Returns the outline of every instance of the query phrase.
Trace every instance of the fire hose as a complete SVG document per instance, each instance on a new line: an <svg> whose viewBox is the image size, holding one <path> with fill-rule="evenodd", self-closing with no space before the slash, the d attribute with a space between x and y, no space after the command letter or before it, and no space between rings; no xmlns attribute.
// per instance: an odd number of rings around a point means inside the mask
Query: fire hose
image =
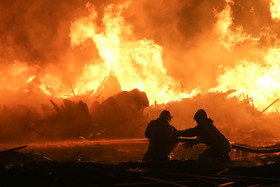
<svg viewBox="0 0 280 187"><path fill-rule="evenodd" d="M48 146L64 146L66 145L72 147L70 146L80 145L87 146L85 145L106 144L123 144L144 143L148 142L148 139L144 138L137 138L135 139L108 139L92 140L74 141L70 141L56 142L45 144L38 144L34 143L28 144L32 147L37 146L37 147ZM276 153L280 152L280 143L277 143L273 145L267 146L262 146L256 147L248 145L240 144L231 142L231 145L232 149L248 152L255 153ZM200 143L199 141L193 138L178 138L179 142L188 144L193 145ZM16 148L10 149L4 151L0 151L0 153L3 152L13 151L27 147L27 145L23 146L17 147Z"/></svg>
<svg viewBox="0 0 280 187"><path fill-rule="evenodd" d="M268 146L264 146L256 147L242 144L234 143L231 142L231 146L233 150L234 149L247 152L256 153L276 153L280 152L280 143L277 143L273 145ZM190 144L194 145L200 143L195 139L179 138L179 142L189 143Z"/></svg>

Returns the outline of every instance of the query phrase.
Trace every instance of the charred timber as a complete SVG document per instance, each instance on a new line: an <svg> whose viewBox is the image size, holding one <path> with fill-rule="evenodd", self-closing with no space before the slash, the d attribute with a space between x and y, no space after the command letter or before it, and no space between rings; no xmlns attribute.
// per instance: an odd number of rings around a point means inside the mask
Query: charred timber
<svg viewBox="0 0 280 187"><path fill-rule="evenodd" d="M22 149L27 147L27 145L22 146L18 147L17 147L6 150L0 152L0 153L4 153L18 150Z"/></svg>
<svg viewBox="0 0 280 187"><path fill-rule="evenodd" d="M58 113L62 111L61 110L58 106L54 101L50 99L50 101L54 107L54 108Z"/></svg>

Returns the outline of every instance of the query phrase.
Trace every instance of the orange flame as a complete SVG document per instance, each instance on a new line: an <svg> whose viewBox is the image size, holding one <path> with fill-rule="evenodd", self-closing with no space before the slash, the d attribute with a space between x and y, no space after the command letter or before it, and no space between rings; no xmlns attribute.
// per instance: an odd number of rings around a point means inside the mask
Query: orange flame
<svg viewBox="0 0 280 187"><path fill-rule="evenodd" d="M226 0L226 5L224 9L224 10L219 13L216 13L216 17L218 18L215 27L215 31L219 37L218 39L223 46L229 51L239 43L248 42L256 43L259 39L260 38L255 38L243 32L243 27L239 26L235 28L232 27L231 5L235 3L234 2L230 0Z"/></svg>
<svg viewBox="0 0 280 187"><path fill-rule="evenodd" d="M17 91L20 88L32 81L35 77L35 75L33 75L33 68L28 66L24 63L17 61L15 61L12 65L1 67L0 75L1 77L1 86L2 90L4 87L5 89Z"/></svg>
<svg viewBox="0 0 280 187"><path fill-rule="evenodd" d="M219 86L214 89L217 90L222 91L235 88L238 91L234 94L238 96L243 93L247 94L254 99L254 105L260 109L264 109L268 104L273 102L277 98L279 98L280 86L280 79L278 75L280 74L280 68L279 63L274 63L280 61L280 49L278 48L268 49L266 56L260 62L256 62L242 61L237 65L231 68L226 68L226 72L218 77Z"/></svg>
<svg viewBox="0 0 280 187"><path fill-rule="evenodd" d="M174 101L193 96L200 91L194 90L189 94L181 85L179 81L170 76L164 66L164 62L162 56L163 52L163 48L152 40L144 38L138 39L134 35L132 26L128 25L123 16L123 10L129 8L130 4L126 3L122 5L110 5L105 9L101 26L97 22L98 14L93 5L87 2L86 6L89 11L89 15L78 19L71 23L70 33L71 47L84 49L88 46L86 41L90 40L95 44L99 57L89 60L82 70L79 80L75 80L72 84L73 92L67 83L67 79L55 71L57 67L50 67L44 72L40 68L39 72L35 67L31 67L22 62L15 62L14 65L7 67L1 67L1 87L16 90L36 80L42 92L48 95L55 97L64 98L75 95L87 95L98 89L102 83L110 74L114 74L117 78L121 86L122 90L130 90L137 88L146 93L151 103L155 101L158 103L165 103L169 101ZM278 77L280 68L278 64L280 59L280 41L274 36L269 36L276 41L274 46L269 48L259 48L260 38L269 35L269 33L261 33L260 36L253 36L245 32L242 26L237 26L233 25L232 10L233 0L225 0L226 4L224 8L221 12L215 12L217 20L213 31L217 36L219 43L226 48L229 54L233 54L243 43L255 49L260 56L250 58L255 60L242 59L241 55L237 55L239 58L234 63L238 65L223 68L224 73L217 76L218 85L208 91L227 91L230 89L236 89L235 96L245 93L254 99L254 104L258 109L262 109L276 99L280 90L280 81ZM277 22L280 20L280 0L271 0L270 6L271 18ZM66 71L77 68L67 64ZM274 105L274 110L277 106L278 105Z"/></svg>
<svg viewBox="0 0 280 187"><path fill-rule="evenodd" d="M224 74L218 76L217 80L219 84L216 88L210 89L210 91L226 91L230 89L235 89L238 91L233 94L236 96L240 96L240 94L244 93L248 95L253 99L255 107L259 109L264 109L268 104L272 103L275 99L279 98L280 84L280 80L278 75L280 74L280 68L279 64L280 58L280 51L279 40L275 46L267 49L258 49L263 56L263 57L254 61L242 60L238 61L234 67L224 67ZM232 19L230 13L231 9L228 1L225 9L218 15L218 19L216 27L216 33L220 35L219 40L222 45L229 50L236 46L239 42L249 41L252 46L257 43L260 37L254 38L250 35L244 33L242 27L238 27L235 31L231 30ZM276 110L278 105L277 104L269 109L271 111ZM275 7L277 2L273 1L270 5ZM276 15L276 13L271 8L272 15Z"/></svg>
<svg viewBox="0 0 280 187"><path fill-rule="evenodd" d="M280 0L272 0L270 4L270 8L271 14L272 19L273 19L277 22L279 22L280 20Z"/></svg>
<svg viewBox="0 0 280 187"><path fill-rule="evenodd" d="M122 10L130 5L128 3L117 7L112 5L108 6L105 10L105 14L103 18L103 23L104 29L97 26L96 22L97 14L93 6L87 3L87 6L91 12L90 16L81 18L72 23L71 28L71 45L74 47L82 45L85 40L90 38L95 44L101 58L91 62L85 70L83 77L79 83L77 84L79 89L76 90L78 94L81 94L88 90L96 89L100 80L107 76L112 72L117 77L122 89L125 90L130 90L137 88L142 91L145 91L150 101L156 101L159 103L164 103L170 100L177 100L183 97L188 97L181 90L179 82L178 82L168 75L166 70L163 65L162 55L163 49L152 40L144 39L139 40L135 39L131 26L127 25L122 15ZM86 86L83 82L87 82Z"/></svg>

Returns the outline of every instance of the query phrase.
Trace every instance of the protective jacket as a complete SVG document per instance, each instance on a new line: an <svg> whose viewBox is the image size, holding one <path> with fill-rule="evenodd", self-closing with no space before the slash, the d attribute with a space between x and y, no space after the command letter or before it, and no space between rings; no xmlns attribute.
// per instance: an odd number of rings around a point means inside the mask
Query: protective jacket
<svg viewBox="0 0 280 187"><path fill-rule="evenodd" d="M148 125L145 132L145 136L149 139L149 146L147 151L143 159L145 161L165 161L169 160L169 156L173 148L177 145L179 133L174 126L170 125L168 121L164 119L160 118L151 121Z"/></svg>
<svg viewBox="0 0 280 187"><path fill-rule="evenodd" d="M228 155L231 149L231 145L229 141L213 124L213 120L209 118L205 118L198 121L197 120L197 124L198 125L193 128L187 129L181 132L183 136L188 137L192 137L196 136L198 141L198 143L203 143L205 144L210 148L204 152L200 157L201 158L210 158L214 159L221 158L226 160L230 160L230 158Z"/></svg>

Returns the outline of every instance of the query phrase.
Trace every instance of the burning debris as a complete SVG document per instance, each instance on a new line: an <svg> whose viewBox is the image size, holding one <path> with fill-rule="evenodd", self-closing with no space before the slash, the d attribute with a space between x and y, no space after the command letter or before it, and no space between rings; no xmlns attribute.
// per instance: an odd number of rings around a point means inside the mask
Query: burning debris
<svg viewBox="0 0 280 187"><path fill-rule="evenodd" d="M185 99L181 101L158 105L148 106L148 100L146 94L136 89L129 92L125 91L112 96L101 102L95 101L90 105L80 100L75 100L65 99L55 102L51 99L48 107L43 106L48 113L45 117L37 118L31 117L37 114L27 108L20 108L23 112L19 113L16 109L12 114L7 113L1 120L7 120L6 117L11 115L10 124L14 124L13 129L6 128L7 133L3 133L1 137L3 142L10 142L11 140L26 143L47 141L68 140L85 140L131 138L143 138L145 129L149 121L158 115L161 110L167 108L171 111L174 117L172 123L179 129L184 129L192 127L193 121L192 122L193 112L198 108L203 107L207 109L215 121L216 126L233 142L254 146L272 145L280 141L277 131L270 130L278 127L278 121L280 117L278 113L265 114L258 110L251 104L236 97L226 98L235 91L230 91L226 93L207 93L198 95L192 98ZM11 138L10 133L18 135ZM19 129L25 128L24 134ZM12 111L6 109L6 113Z"/></svg>
<svg viewBox="0 0 280 187"><path fill-rule="evenodd" d="M40 131L43 133L43 137L45 137L51 139L55 139L59 137L63 139L70 139L74 137L79 135L84 136L88 135L92 130L91 120L88 107L87 104L81 101L76 102L66 99L63 100L63 105L60 107L55 103L51 100L50 100L53 105L55 110L54 114L45 119L40 121L37 125L38 127L43 126L43 127L50 126L47 128L43 130L45 131Z"/></svg>
<svg viewBox="0 0 280 187"><path fill-rule="evenodd" d="M124 91L110 97L101 103L95 102L92 106L91 111L92 109L92 116L93 122L101 127L100 133L104 134L106 138L107 137L118 137L116 138L125 137L136 137L140 135L139 132L135 133L139 128L145 126L147 122L146 118L143 114L144 108L148 107L149 103L148 99L145 93L135 89L128 92Z"/></svg>
<svg viewBox="0 0 280 187"><path fill-rule="evenodd" d="M36 113L35 111L23 106L18 106L14 108L3 108L2 115L2 123L7 125L1 135L2 141L20 141L28 143L35 141L47 141L59 140L76 139L80 136L86 138L97 138L104 137L108 138L113 137L128 137L140 136L139 132L137 131L141 126L143 129L146 123L146 118L143 114L143 110L148 106L148 100L146 94L136 89L129 92L124 91L112 96L102 102L94 101L88 108L88 104L80 100L77 101L68 99L56 100L63 103L59 104L51 99L49 106L43 105L42 106L45 112L45 117ZM11 134L15 134L15 137L11 137Z"/></svg>

